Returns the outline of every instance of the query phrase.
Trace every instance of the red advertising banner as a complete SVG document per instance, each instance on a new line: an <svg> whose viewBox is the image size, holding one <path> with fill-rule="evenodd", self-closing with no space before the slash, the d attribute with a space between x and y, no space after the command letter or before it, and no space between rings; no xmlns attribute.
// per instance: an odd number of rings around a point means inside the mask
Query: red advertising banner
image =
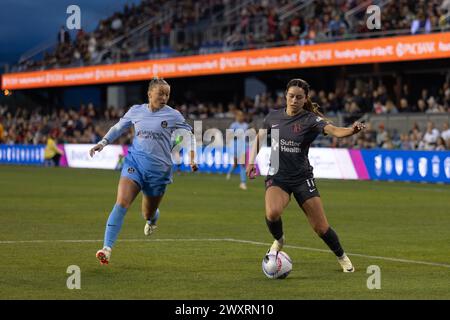
<svg viewBox="0 0 450 320"><path fill-rule="evenodd" d="M147 80L155 76L167 78L178 77L185 77L220 74L298 68L355 64L402 61L445 58L450 58L450 32L423 35L383 38L349 41L303 46L295 46L255 50L248 50L216 54L202 55L106 65L30 72L3 74L1 88L10 90L49 87L82 85Z"/></svg>

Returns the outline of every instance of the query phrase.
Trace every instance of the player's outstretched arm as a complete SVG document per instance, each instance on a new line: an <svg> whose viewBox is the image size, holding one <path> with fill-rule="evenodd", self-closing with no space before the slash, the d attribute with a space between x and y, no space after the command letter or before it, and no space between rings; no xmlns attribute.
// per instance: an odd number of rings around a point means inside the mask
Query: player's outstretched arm
<svg viewBox="0 0 450 320"><path fill-rule="evenodd" d="M96 152L101 152L105 146L113 142L122 135L122 133L132 125L131 117L130 115L132 111L133 106L116 124L109 129L107 133L102 140L95 145L89 152L90 156L93 157Z"/></svg>
<svg viewBox="0 0 450 320"><path fill-rule="evenodd" d="M338 138L342 138L350 136L355 134L365 129L365 124L364 124L360 122L354 122L352 126L353 127L346 128L348 127L337 127L333 125L329 124L326 125L323 130L328 135L330 135Z"/></svg>
<svg viewBox="0 0 450 320"><path fill-rule="evenodd" d="M106 139L102 139L101 141L92 148L91 148L89 152L91 158L92 157L93 157L96 151L97 152L101 152L103 149L108 143Z"/></svg>

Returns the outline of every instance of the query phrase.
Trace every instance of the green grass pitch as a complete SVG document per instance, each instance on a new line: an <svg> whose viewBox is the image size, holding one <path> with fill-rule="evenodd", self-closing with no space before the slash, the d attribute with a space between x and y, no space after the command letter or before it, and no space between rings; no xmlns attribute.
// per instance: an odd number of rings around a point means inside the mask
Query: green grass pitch
<svg viewBox="0 0 450 320"><path fill-rule="evenodd" d="M356 269L354 274L343 274L334 256L313 232L294 200L283 214L285 235L289 246L284 249L293 260L293 270L286 280L268 280L261 271L261 261L272 240L264 221L264 186L261 178L251 181L247 191L239 190L237 175L227 182L222 175L196 174L176 175L163 200L158 231L149 239L143 235L144 222L140 213L141 195L137 198L127 215L109 266L100 266L95 257L96 251L101 248L106 220L115 200L119 173L105 170L0 166L0 299L376 299L450 299L450 185L324 180L317 181L329 222L337 232ZM78 265L81 270L81 290L69 290L66 285L69 265ZM381 270L381 289L368 290L367 284L369 265L378 265Z"/></svg>

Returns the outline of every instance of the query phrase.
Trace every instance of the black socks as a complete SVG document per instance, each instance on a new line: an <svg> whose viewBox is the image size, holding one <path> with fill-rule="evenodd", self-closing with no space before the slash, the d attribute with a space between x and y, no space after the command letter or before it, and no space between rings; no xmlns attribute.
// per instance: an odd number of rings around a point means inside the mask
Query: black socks
<svg viewBox="0 0 450 320"><path fill-rule="evenodd" d="M341 257L344 253L344 251L342 248L337 235L334 230L330 227L329 228L326 233L319 237L323 238L322 239L334 253L337 257Z"/></svg>
<svg viewBox="0 0 450 320"><path fill-rule="evenodd" d="M265 219L270 232L276 240L280 240L282 238L283 234L282 221L281 217L276 221L271 221L267 219L267 216Z"/></svg>

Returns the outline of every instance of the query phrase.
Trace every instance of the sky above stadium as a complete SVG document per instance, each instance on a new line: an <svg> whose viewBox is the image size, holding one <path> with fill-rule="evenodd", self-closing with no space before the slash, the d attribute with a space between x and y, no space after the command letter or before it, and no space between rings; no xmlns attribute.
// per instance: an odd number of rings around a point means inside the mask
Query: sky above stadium
<svg viewBox="0 0 450 320"><path fill-rule="evenodd" d="M107 17L117 11L123 10L124 5L133 3L137 4L141 0L2 0L0 12L0 65L7 63L15 63L23 53L43 43L57 40L57 33L61 26L66 24L66 21L69 16L66 12L68 5L79 5L81 12L81 27L87 31L93 31L97 26L99 20Z"/></svg>

